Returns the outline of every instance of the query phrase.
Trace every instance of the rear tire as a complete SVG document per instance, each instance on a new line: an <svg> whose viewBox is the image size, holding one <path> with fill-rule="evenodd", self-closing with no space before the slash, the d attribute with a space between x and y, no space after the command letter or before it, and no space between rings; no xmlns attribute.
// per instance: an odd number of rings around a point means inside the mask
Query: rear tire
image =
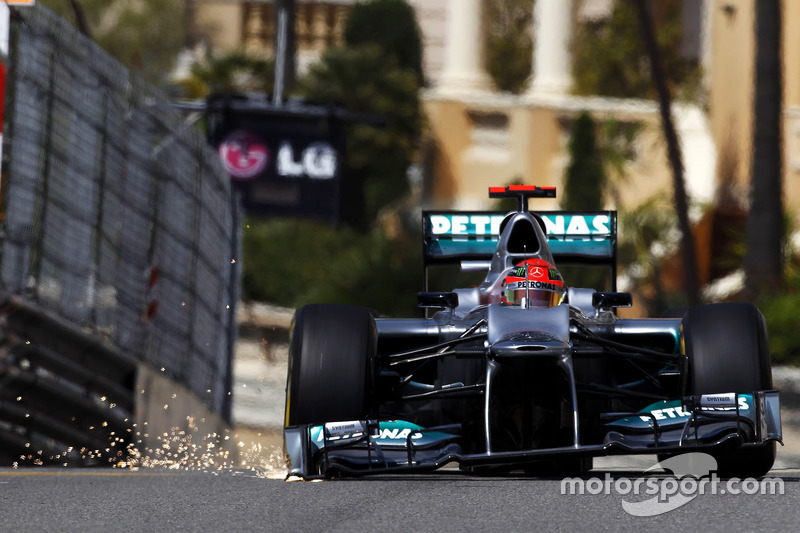
<svg viewBox="0 0 800 533"><path fill-rule="evenodd" d="M723 303L700 306L688 310L682 322L682 336L685 352L689 359L689 395L736 392L741 393L772 389L772 379L766 323L760 311L754 306L744 303ZM775 457L775 443L771 442L762 447L746 449L742 448L711 453L718 461L718 472L723 476L753 477L765 475L773 465Z"/></svg>
<svg viewBox="0 0 800 533"><path fill-rule="evenodd" d="M353 306L334 304L316 304L303 307L297 312L292 327L290 345L286 397L285 425L320 424L327 422L359 420L369 418L373 411L376 368L375 360L377 337L375 320L368 309Z"/></svg>

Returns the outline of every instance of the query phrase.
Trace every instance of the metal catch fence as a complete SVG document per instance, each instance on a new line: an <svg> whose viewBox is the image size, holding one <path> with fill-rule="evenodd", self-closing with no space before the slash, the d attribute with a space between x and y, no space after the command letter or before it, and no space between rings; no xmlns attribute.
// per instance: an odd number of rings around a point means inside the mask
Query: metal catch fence
<svg viewBox="0 0 800 533"><path fill-rule="evenodd" d="M238 212L224 168L201 132L186 123L183 116L170 108L167 98L126 69L50 11L36 7L12 10L11 41L4 130L3 229L0 262L0 289L92 335L131 359L145 362L193 391L208 407L230 421L231 357L236 329L234 317L240 269L235 260L239 245Z"/></svg>

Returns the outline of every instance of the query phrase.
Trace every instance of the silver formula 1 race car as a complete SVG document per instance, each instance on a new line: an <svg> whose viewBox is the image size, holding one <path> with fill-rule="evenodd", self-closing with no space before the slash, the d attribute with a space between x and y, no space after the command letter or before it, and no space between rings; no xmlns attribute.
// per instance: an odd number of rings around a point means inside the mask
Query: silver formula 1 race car
<svg viewBox="0 0 800 533"><path fill-rule="evenodd" d="M609 266L612 286L616 277L616 212L528 212L529 198L555 198L555 189L530 186L490 187L490 198L516 197L519 209L507 214L484 212L423 212L425 266L458 262L464 270L483 269L486 278L476 287L445 292L424 292L419 294L420 307L438 310L428 318L381 318L367 308L328 304L309 305L297 311L292 328L286 396L284 439L290 476L305 478L432 470L453 462L471 473L520 470L533 474L576 475L591 469L593 457L615 454L657 454L660 458L689 451L705 451L717 458L719 475L759 476L771 469L782 436L778 392L773 389L765 319L754 306L744 303L709 304L670 313L671 318L625 319L617 317L615 308L631 305L631 294L566 286L555 263Z"/></svg>

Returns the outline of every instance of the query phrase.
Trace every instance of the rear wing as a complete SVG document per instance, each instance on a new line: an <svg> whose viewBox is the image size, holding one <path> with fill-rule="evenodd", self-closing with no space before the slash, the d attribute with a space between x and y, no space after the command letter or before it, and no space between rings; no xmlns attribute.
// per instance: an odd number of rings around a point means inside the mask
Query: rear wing
<svg viewBox="0 0 800 533"><path fill-rule="evenodd" d="M500 225L508 214L490 211L423 211L423 256L425 272L430 265L441 264L456 264L462 261L491 261L499 239ZM612 284L616 278L617 240L617 211L545 211L532 213L544 222L549 247L557 265L561 264L609 266L612 270Z"/></svg>

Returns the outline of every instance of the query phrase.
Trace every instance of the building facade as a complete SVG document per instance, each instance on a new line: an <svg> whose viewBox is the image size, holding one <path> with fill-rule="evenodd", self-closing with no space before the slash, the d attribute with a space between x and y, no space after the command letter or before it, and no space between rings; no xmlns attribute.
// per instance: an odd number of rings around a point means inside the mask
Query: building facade
<svg viewBox="0 0 800 533"><path fill-rule="evenodd" d="M637 100L571 96L571 36L578 16L601 16L610 9L610 2L574 2L559 0L536 0L534 7L534 40L531 76L527 91L520 95L500 94L493 90L481 60L481 24L483 6L481 0L449 0L449 12L458 14L449 18L444 67L438 84L425 94L428 114L434 133L437 155L433 198L445 203L455 199L456 205L466 207L482 203L488 181L503 184L513 180L560 187L567 162L566 150L571 122L581 111L590 111L598 120L613 119L622 123L635 123L641 126L628 172L633 183L621 189L620 200L628 207L669 188L671 181L656 102ZM700 201L710 201L713 194L712 176L717 156L706 114L693 105L675 105L673 112L683 149L687 185L692 196Z"/></svg>
<svg viewBox="0 0 800 533"><path fill-rule="evenodd" d="M274 4L271 0L253 1L225 0L193 0L190 18L195 32L203 38L212 50L243 49L253 53L272 55L275 41ZM302 72L319 57L327 46L337 45L342 42L343 24L352 6L358 0L295 0L296 19L297 63L298 71ZM444 63L445 29L447 18L447 0L411 0L410 4L415 8L423 38L424 53L423 66L426 79L433 82L437 79Z"/></svg>

